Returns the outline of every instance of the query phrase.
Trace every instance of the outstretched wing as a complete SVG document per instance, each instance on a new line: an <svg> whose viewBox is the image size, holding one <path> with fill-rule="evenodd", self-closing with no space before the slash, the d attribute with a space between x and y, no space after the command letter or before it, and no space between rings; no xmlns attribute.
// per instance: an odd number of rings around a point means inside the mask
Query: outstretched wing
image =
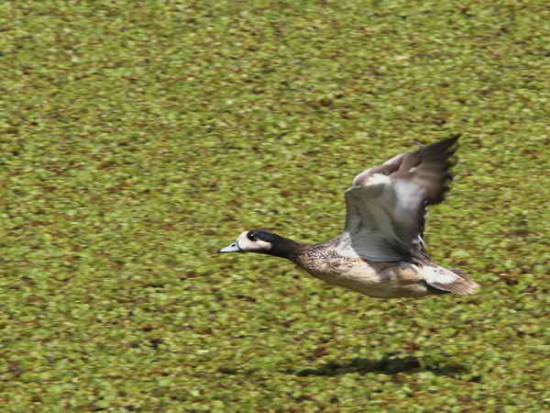
<svg viewBox="0 0 550 413"><path fill-rule="evenodd" d="M459 134L450 138L424 147L414 151L398 155L379 166L371 168L356 176L351 187L346 192L347 215L345 229L351 238L352 247L360 257L374 261L396 261L414 256L426 256L422 236L424 226L426 206L441 202L449 188L449 184L452 177L450 170L452 166L451 157L455 152Z"/></svg>

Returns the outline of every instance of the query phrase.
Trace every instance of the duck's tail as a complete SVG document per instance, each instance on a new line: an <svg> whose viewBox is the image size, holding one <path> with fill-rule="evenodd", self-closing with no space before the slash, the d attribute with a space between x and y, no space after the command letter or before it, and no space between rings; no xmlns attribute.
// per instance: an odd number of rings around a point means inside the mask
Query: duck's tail
<svg viewBox="0 0 550 413"><path fill-rule="evenodd" d="M441 292L447 292L462 295L467 295L474 294L479 287L479 284L469 278L460 271L456 270L450 270L430 263L422 268L421 274L427 285Z"/></svg>

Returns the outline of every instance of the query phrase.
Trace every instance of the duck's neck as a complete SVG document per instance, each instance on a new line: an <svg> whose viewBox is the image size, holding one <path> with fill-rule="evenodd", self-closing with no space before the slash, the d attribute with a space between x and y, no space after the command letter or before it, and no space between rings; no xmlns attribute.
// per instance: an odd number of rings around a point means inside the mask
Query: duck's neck
<svg viewBox="0 0 550 413"><path fill-rule="evenodd" d="M271 243L273 247L268 251L266 251L266 254L291 260L294 260L298 255L303 245L287 238L278 235L274 235L274 239Z"/></svg>

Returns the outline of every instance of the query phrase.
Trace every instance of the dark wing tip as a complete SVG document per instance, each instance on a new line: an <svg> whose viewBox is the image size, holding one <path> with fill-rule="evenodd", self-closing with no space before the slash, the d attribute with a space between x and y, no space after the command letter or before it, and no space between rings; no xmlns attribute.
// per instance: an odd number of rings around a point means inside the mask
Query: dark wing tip
<svg viewBox="0 0 550 413"><path fill-rule="evenodd" d="M454 134L448 138L443 141L452 141L454 143L458 142L458 141L462 135L461 133L456 133L458 134Z"/></svg>
<svg viewBox="0 0 550 413"><path fill-rule="evenodd" d="M426 146L419 150L428 156L432 154L441 157L450 158L458 149L458 141L462 134L456 134L450 137Z"/></svg>
<svg viewBox="0 0 550 413"><path fill-rule="evenodd" d="M458 133L458 134L451 135L451 136L447 138L435 143L434 145L441 145L446 148L448 148L452 147L457 144L462 134Z"/></svg>
<svg viewBox="0 0 550 413"><path fill-rule="evenodd" d="M413 153L412 156L416 158L415 163L420 166L420 170L415 173L416 179L423 180L422 175L426 179L425 183L427 192L427 204L436 204L442 202L450 189L450 185L453 179L452 169L456 164L457 160L455 154L458 148L458 141L461 136L460 134L454 134L446 139L427 145ZM429 176L424 174L431 174L430 178Z"/></svg>

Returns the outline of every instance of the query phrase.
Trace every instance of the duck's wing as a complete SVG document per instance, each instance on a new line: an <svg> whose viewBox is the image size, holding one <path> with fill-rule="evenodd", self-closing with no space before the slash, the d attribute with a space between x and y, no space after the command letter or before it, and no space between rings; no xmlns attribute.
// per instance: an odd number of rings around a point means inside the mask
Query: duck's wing
<svg viewBox="0 0 550 413"><path fill-rule="evenodd" d="M379 166L368 169L356 176L351 187L345 193L347 208L345 232L349 234L353 250L361 257L373 261L396 261L416 256L426 256L422 235L424 227L426 206L441 202L449 188L452 163L451 159L456 150L459 134L452 137L407 153L400 154Z"/></svg>

